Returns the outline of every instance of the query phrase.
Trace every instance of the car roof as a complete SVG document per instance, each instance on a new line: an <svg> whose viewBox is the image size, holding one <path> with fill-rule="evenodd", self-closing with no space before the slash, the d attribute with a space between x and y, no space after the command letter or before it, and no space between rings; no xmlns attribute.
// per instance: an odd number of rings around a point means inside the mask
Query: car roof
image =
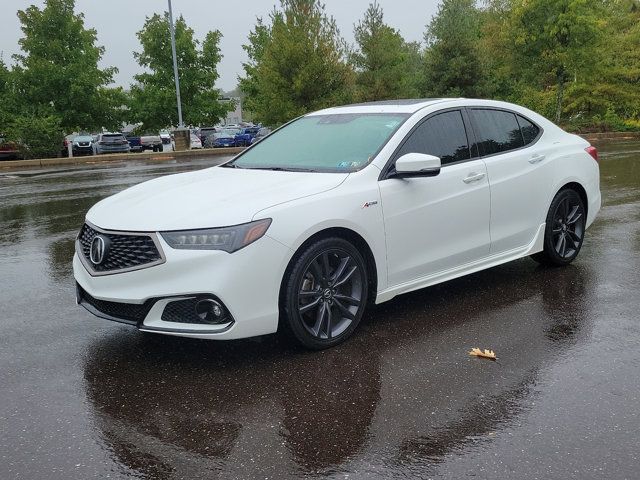
<svg viewBox="0 0 640 480"><path fill-rule="evenodd" d="M482 106L498 108L506 108L518 111L530 111L523 107L502 101L467 98L426 98L424 99L408 99L390 100L362 103L353 104L329 108L308 114L308 116L334 114L380 113L413 114L423 109L437 104L438 105L446 108L446 104L452 104L452 107L469 106Z"/></svg>
<svg viewBox="0 0 640 480"><path fill-rule="evenodd" d="M330 108L311 113L310 116L319 115L349 113L403 113L412 114L428 106L438 103L449 101L454 99L432 98L426 98L422 99L403 99L379 101L362 103L358 103L335 107Z"/></svg>

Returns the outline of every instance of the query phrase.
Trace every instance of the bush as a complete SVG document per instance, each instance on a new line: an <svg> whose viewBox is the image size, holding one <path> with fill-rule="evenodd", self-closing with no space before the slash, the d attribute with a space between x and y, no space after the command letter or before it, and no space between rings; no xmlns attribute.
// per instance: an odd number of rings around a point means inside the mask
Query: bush
<svg viewBox="0 0 640 480"><path fill-rule="evenodd" d="M63 138L63 132L60 124L61 120L58 116L52 115L36 116L38 115L19 115L11 119L8 123L5 134L7 140L13 142L19 146L20 154L22 158L44 158L57 157L61 149Z"/></svg>

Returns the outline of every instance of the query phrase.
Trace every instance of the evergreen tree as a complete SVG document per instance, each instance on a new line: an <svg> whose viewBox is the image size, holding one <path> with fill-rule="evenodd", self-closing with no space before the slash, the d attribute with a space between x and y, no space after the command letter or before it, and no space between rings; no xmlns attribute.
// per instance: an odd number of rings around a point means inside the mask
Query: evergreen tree
<svg viewBox="0 0 640 480"><path fill-rule="evenodd" d="M427 45L425 57L424 90L427 96L472 97L482 96L483 73L478 48L480 33L480 15L474 0L443 0L438 9L437 13L428 26L425 39Z"/></svg>
<svg viewBox="0 0 640 480"><path fill-rule="evenodd" d="M416 55L416 44L408 45L398 31L384 23L383 10L376 1L369 5L364 17L355 27L355 37L357 49L351 56L351 60L356 70L356 94L359 101L366 101L412 97L417 95L416 80L419 70L414 67L420 64L419 54Z"/></svg>
<svg viewBox="0 0 640 480"><path fill-rule="evenodd" d="M350 100L353 73L345 61L346 48L333 18L327 15L323 4L316 0L282 0L280 9L275 9L270 15L270 25L266 26L259 21L245 48L250 56L250 62L244 65L245 76L240 83L256 119L270 125L279 125L307 112Z"/></svg>

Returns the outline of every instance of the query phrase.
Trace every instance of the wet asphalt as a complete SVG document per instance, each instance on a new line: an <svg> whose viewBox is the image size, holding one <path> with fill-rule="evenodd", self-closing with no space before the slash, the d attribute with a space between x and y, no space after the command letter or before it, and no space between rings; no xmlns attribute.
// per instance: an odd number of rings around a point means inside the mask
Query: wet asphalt
<svg viewBox="0 0 640 480"><path fill-rule="evenodd" d="M559 269L542 268L528 258L397 298L370 311L353 339L341 346L317 354L298 349L278 336L224 343L157 336L95 318L75 304L71 262L74 238L88 208L95 202L126 187L160 175L206 167L216 160L203 159L163 164L144 163L0 173L0 479L141 478L408 478L635 479L640 477L640 143L619 143L600 146L603 207L575 264ZM467 353L472 346L495 349L497 362L469 357Z"/></svg>

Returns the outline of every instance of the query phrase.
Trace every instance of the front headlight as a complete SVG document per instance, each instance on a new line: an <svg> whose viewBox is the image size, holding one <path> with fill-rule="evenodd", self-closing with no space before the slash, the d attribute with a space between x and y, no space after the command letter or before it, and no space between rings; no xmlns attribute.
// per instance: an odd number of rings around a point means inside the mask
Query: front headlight
<svg viewBox="0 0 640 480"><path fill-rule="evenodd" d="M200 250L221 250L232 253L251 244L263 236L268 229L271 223L272 219L264 219L248 223L229 227L180 231L160 232L161 235L170 247L177 249Z"/></svg>

